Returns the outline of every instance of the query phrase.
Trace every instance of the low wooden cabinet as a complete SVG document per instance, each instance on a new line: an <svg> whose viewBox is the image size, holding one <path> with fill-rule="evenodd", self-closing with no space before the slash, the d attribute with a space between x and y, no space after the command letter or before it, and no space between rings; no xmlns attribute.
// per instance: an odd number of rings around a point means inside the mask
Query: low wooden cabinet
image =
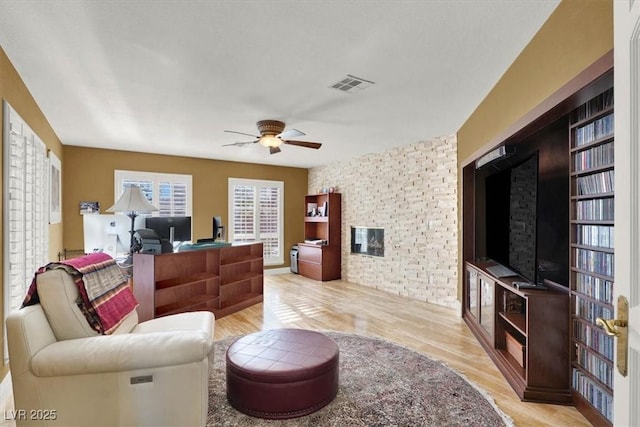
<svg viewBox="0 0 640 427"><path fill-rule="evenodd" d="M464 303L463 318L486 351L522 401L530 401L568 404L572 402L569 371L569 326L566 314L569 308L569 295L567 289L546 280L547 289L516 289L514 282L524 280L519 277L494 278L486 269L492 262L471 263L466 262L465 292L466 298Z"/></svg>
<svg viewBox="0 0 640 427"><path fill-rule="evenodd" d="M298 270L301 275L311 278L315 280L324 281L339 279L341 274L340 252L334 249L324 245L318 245L298 243Z"/></svg>
<svg viewBox="0 0 640 427"><path fill-rule="evenodd" d="M263 243L252 243L156 255L150 254L134 254L133 279L134 294L139 303L138 312L140 321L177 313L202 310L211 311L219 318L263 301Z"/></svg>

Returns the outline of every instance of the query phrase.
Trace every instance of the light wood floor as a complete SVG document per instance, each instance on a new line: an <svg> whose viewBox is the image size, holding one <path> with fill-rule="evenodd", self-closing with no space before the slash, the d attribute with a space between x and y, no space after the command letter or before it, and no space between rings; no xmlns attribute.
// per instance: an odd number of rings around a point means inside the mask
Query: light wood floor
<svg viewBox="0 0 640 427"><path fill-rule="evenodd" d="M215 325L215 340L265 329L288 327L327 331L331 330L380 337L403 345L442 361L489 393L501 409L514 420L515 426L587 426L591 425L573 407L521 402L473 336L456 311L390 294L367 287L351 284L344 281L318 282L293 274L265 276L264 302L218 320ZM12 396L3 396L3 410L13 409ZM16 426L12 421L1 420L0 425L4 427Z"/></svg>
<svg viewBox="0 0 640 427"><path fill-rule="evenodd" d="M443 361L490 394L500 409L512 418L516 426L590 426L587 421L574 407L521 402L473 336L457 311L397 296L368 287L351 284L345 281L318 282L293 274L265 276L264 293L264 302L215 321L215 340L265 329L288 327L326 331L331 330L385 338Z"/></svg>

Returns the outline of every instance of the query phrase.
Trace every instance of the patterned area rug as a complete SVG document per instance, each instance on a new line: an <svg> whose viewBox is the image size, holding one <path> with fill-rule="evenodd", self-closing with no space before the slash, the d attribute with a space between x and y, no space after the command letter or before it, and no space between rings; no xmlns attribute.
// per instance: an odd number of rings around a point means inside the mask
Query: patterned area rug
<svg viewBox="0 0 640 427"><path fill-rule="evenodd" d="M284 427L303 426L485 426L512 426L511 422L482 391L442 363L416 352L384 340L356 335L333 332L325 332L336 341L340 349L340 384L338 393L333 402L315 413L303 417L281 421L265 420L244 415L230 406L226 399L225 351L235 338L230 338L216 342L214 359L209 382L209 409L207 426L280 426Z"/></svg>

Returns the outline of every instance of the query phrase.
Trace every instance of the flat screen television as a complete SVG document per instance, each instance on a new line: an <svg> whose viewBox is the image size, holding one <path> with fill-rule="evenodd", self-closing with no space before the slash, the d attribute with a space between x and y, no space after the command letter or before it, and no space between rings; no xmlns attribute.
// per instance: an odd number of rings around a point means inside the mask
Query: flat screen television
<svg viewBox="0 0 640 427"><path fill-rule="evenodd" d="M191 241L191 217L185 216L173 216L169 217L146 217L146 228L156 231L160 239L165 239L172 243L177 242L184 242Z"/></svg>
<svg viewBox="0 0 640 427"><path fill-rule="evenodd" d="M486 220L486 254L488 258L508 267L530 282L537 283L538 277L537 263L538 259L537 247L538 209L538 154L536 153L521 161L515 162L511 161L503 165L497 172L487 176L485 180L486 208L485 216Z"/></svg>
<svg viewBox="0 0 640 427"><path fill-rule="evenodd" d="M563 118L517 141L505 144L505 155L476 168L474 174L475 186L475 229L474 254L478 260L493 259L515 271L528 281L540 284L547 280L566 287L569 285L570 225L569 203L570 195L569 187L571 170L569 144L565 143L569 121Z"/></svg>

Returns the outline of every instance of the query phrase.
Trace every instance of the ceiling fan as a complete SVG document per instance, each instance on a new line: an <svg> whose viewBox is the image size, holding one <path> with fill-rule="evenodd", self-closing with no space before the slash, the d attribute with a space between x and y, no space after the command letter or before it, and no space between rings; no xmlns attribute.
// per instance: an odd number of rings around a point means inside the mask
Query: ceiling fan
<svg viewBox="0 0 640 427"><path fill-rule="evenodd" d="M297 129L291 129L284 131L285 123L277 120L261 120L256 123L260 136L258 136L242 132L225 130L225 132L249 136L256 138L256 141L238 142L230 144L224 144L224 146L242 146L250 144L259 143L264 146L269 148L271 154L275 154L281 152L280 145L285 144L308 148L319 149L322 143L294 140L288 139L306 135Z"/></svg>

